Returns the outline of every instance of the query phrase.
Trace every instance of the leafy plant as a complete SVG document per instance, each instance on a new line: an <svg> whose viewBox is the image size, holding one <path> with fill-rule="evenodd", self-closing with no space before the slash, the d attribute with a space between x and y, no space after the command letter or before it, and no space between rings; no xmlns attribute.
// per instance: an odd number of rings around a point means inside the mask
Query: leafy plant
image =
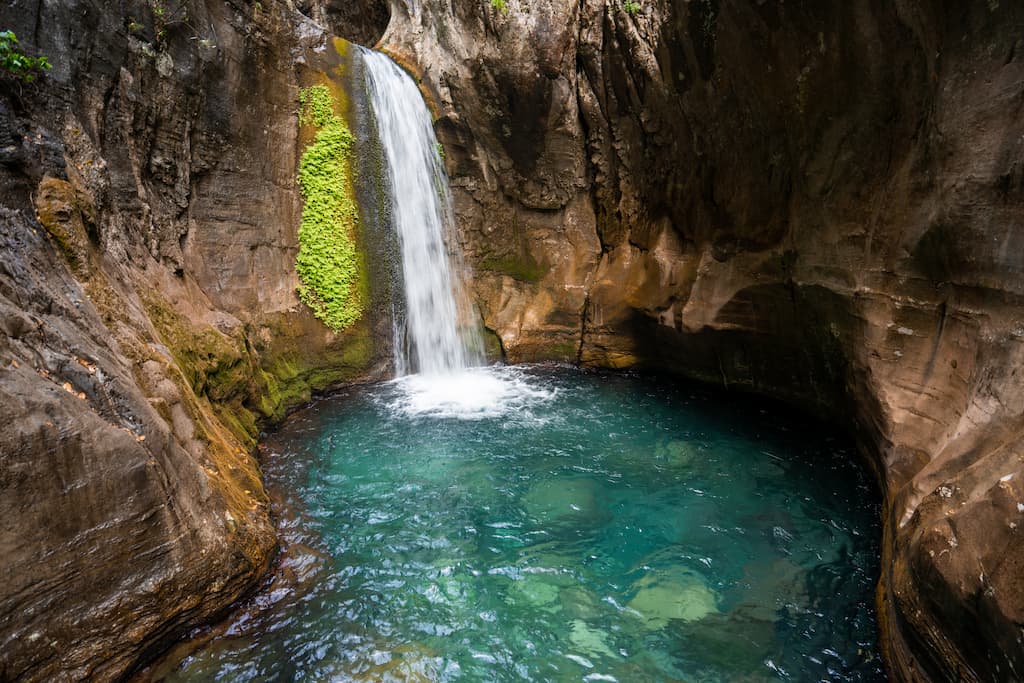
<svg viewBox="0 0 1024 683"><path fill-rule="evenodd" d="M490 4L492 8L504 14L508 14L508 9L507 0L490 0Z"/></svg>
<svg viewBox="0 0 1024 683"><path fill-rule="evenodd" d="M162 45L167 35L168 28L176 24L186 23L188 18L187 9L183 0L179 0L173 7L167 5L164 0L149 0L149 6L153 16L154 23L155 41L158 46Z"/></svg>
<svg viewBox="0 0 1024 683"><path fill-rule="evenodd" d="M336 331L346 328L362 316L364 297L360 287L364 269L356 244L358 214L351 185L350 158L354 139L341 117L334 112L333 98L327 85L316 85L299 91L299 121L301 125L312 125L318 129L315 139L305 150L300 161L298 182L305 201L298 236L300 248L296 258L296 269L301 282L298 292L301 299L325 325Z"/></svg>
<svg viewBox="0 0 1024 683"><path fill-rule="evenodd" d="M625 12L631 15L637 14L642 8L639 2L635 0L624 0L623 4L623 8Z"/></svg>
<svg viewBox="0 0 1024 683"><path fill-rule="evenodd" d="M52 68L46 56L32 57L24 54L17 48L19 42L13 30L0 31L0 68L25 83L34 81L38 73L47 71Z"/></svg>
<svg viewBox="0 0 1024 683"><path fill-rule="evenodd" d="M319 85L300 90L299 95L299 125L313 125L318 128L322 128L335 122L334 119L338 118L333 109L333 99L327 86Z"/></svg>

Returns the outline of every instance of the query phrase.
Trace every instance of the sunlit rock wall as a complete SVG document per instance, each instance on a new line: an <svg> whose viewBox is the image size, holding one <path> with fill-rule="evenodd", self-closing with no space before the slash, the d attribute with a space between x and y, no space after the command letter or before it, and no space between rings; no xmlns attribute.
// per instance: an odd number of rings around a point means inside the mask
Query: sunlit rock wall
<svg viewBox="0 0 1024 683"><path fill-rule="evenodd" d="M0 681L117 680L254 589L271 563L275 542L267 501L251 449L260 428L325 387L385 370L390 328L381 333L376 297L362 320L339 334L324 327L298 300L295 264L301 201L295 178L302 147L297 119L298 89L321 81L348 88L352 66L323 29L287 3L204 0L109 3L92 0L14 0L0 5L0 28L16 31L25 52L47 55L54 69L31 85L0 73L0 504ZM351 93L342 112L360 118L359 92Z"/></svg>
<svg viewBox="0 0 1024 683"><path fill-rule="evenodd" d="M636 14L608 0L541 3L509 0L507 13L478 0L397 3L383 45L408 64L435 103L481 315L509 359L562 358L590 365L656 367L783 398L852 426L886 491L886 537L880 605L888 663L899 678L1007 680L1024 675L1022 550L1024 386L1018 374L1024 343L1024 43L1024 5L1005 2L948 3L640 1Z"/></svg>

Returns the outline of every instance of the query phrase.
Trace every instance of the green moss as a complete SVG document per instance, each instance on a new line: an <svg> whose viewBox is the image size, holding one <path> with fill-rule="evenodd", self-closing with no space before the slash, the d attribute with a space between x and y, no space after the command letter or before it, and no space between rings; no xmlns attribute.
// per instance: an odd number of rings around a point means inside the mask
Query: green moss
<svg viewBox="0 0 1024 683"><path fill-rule="evenodd" d="M359 221L352 182L350 161L354 139L341 117L336 114L330 89L323 84L300 90L299 124L313 126L320 129L301 157L298 180L305 202L298 236L300 249L296 259L296 269L300 279L299 297L325 325L336 331L345 329L362 316L365 299L365 265L356 244Z"/></svg>
<svg viewBox="0 0 1024 683"><path fill-rule="evenodd" d="M338 67L338 74L343 75L345 66L348 62L351 45L347 40L339 37L335 37L332 42L336 53L342 62Z"/></svg>
<svg viewBox="0 0 1024 683"><path fill-rule="evenodd" d="M230 404L224 404L212 403L215 414L221 422L241 443L245 449L250 450L255 447L258 430L255 415L238 402L234 402Z"/></svg>
<svg viewBox="0 0 1024 683"><path fill-rule="evenodd" d="M156 290L139 292L149 318L180 369L182 378L195 397L204 399L211 406L223 425L246 447L253 447L257 432L255 416L244 404L256 392L245 342L241 329L229 336L212 327L197 325L177 312ZM197 411L192 416L198 430L203 431L203 421ZM188 393L182 385L183 395Z"/></svg>
<svg viewBox="0 0 1024 683"><path fill-rule="evenodd" d="M295 362L290 357L278 357L270 360L265 370L261 370L261 374L266 386L260 406L260 410L264 416L273 421L277 421L283 418L288 409L307 402L311 399L312 389Z"/></svg>
<svg viewBox="0 0 1024 683"><path fill-rule="evenodd" d="M313 349L302 344L303 328L290 325L285 317L268 316L265 320L268 343L258 348L259 362L258 381L260 385L259 398L254 403L254 408L273 423L282 419L288 410L308 402L313 393L363 377L376 358L376 348L372 329L368 320L363 319L341 334L334 336L326 346Z"/></svg>
<svg viewBox="0 0 1024 683"><path fill-rule="evenodd" d="M490 362L495 362L504 360L504 353L500 337L494 331L485 328L482 333L483 350L485 358Z"/></svg>
<svg viewBox="0 0 1024 683"><path fill-rule="evenodd" d="M517 280L532 283L539 282L549 270L529 257L510 257L490 257L483 260L480 265L480 269L506 274Z"/></svg>
<svg viewBox="0 0 1024 683"><path fill-rule="evenodd" d="M570 342L556 342L549 347L550 356L555 359L562 360L568 360L572 361L576 359L579 349L579 343L575 341Z"/></svg>

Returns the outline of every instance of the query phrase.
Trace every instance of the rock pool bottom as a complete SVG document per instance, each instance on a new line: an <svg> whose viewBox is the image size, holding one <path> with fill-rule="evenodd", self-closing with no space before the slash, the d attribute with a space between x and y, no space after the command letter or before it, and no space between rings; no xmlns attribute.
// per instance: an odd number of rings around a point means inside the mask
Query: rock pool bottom
<svg viewBox="0 0 1024 683"><path fill-rule="evenodd" d="M641 377L539 367L480 369L455 378L412 378L351 391L319 402L290 419L264 446L266 479L275 496L285 550L279 580L237 616L226 632L187 658L170 678L185 681L465 680L470 681L642 681L881 680L873 599L879 548L878 500L849 443L797 419L695 388Z"/></svg>

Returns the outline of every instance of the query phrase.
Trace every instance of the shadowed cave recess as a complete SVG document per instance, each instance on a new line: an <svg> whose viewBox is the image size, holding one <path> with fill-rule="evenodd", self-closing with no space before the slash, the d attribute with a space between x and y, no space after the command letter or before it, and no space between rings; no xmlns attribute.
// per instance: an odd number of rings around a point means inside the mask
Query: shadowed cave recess
<svg viewBox="0 0 1024 683"><path fill-rule="evenodd" d="M336 37L383 50L410 73L427 103L451 186L453 230L446 243L467 274L465 294L484 331L479 352L507 363L546 361L674 375L779 399L850 431L882 494L877 622L886 671L894 681L1003 681L1024 676L1024 547L1019 538L1024 496L1024 386L1018 373L1024 354L1024 5L1014 2L809 2L432 0L365 3L222 0L12 0L0 7L0 30L14 30L26 55L46 55L54 67L31 84L0 72L0 403L0 554L6 579L0 593L0 680L121 680L228 611L276 572L277 534L254 450L261 432L325 391L392 375L395 245L382 230L391 213L378 181L382 176L357 49ZM305 200L295 177L315 131L297 121L301 90L322 84L355 138L351 173L368 279L364 315L344 330L329 329L300 301L296 259Z"/></svg>

